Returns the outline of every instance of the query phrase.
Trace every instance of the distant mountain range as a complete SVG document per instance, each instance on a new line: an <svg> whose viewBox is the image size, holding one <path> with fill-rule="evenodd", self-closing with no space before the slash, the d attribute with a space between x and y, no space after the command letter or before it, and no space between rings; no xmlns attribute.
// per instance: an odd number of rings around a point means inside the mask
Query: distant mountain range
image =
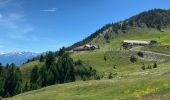
<svg viewBox="0 0 170 100"><path fill-rule="evenodd" d="M29 59L30 59L39 55L38 53L26 52L11 52L9 53L0 53L0 62L4 65L8 63L11 64L9 63L14 63L18 66L24 63Z"/></svg>

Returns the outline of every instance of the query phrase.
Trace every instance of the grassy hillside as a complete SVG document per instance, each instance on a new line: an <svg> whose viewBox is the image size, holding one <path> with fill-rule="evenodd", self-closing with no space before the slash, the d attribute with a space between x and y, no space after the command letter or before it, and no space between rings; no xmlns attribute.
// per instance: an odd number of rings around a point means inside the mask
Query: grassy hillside
<svg viewBox="0 0 170 100"><path fill-rule="evenodd" d="M88 43L92 43L100 46L100 50L84 52L70 54L74 61L80 60L79 59L88 64L95 69L96 69L102 80L77 81L72 83L60 84L51 86L41 89L21 94L8 99L11 100L169 100L170 98L170 51L170 30L168 27L170 24L165 22L170 19L168 16L162 19L162 14L163 15L170 15L169 11L155 10L151 11L142 13L129 19L119 23L108 25L104 27L84 40L73 45L69 49ZM127 39L132 40L140 40L149 41L154 40L160 44L156 46L146 47L135 47L129 50L122 50L121 47L122 41ZM43 65L39 62L35 61L21 66L21 70L23 74L24 81L29 80L30 73L32 69L35 65ZM133 63L130 60L131 55L137 57L137 61ZM156 62L159 67L155 68L148 69L148 66L152 66ZM149 18L153 15L157 16L153 20L146 22L148 21L144 20ZM142 52L144 56L140 57L137 53ZM146 70L141 69L144 63ZM161 19L161 23L165 25L159 24L158 19ZM108 79L110 74L113 78ZM157 25L161 25L161 31L159 29L160 27Z"/></svg>
<svg viewBox="0 0 170 100"><path fill-rule="evenodd" d="M146 11L132 17L123 21L121 21L117 23L108 24L103 27L92 34L86 38L81 41L78 42L67 48L70 50L77 47L90 43L93 43L97 45L100 45L104 43L107 43L113 40L123 34L125 34L130 30L134 28L141 28L140 32L141 31L143 31L143 29L147 29L147 28L151 29L155 29L160 31L164 31L161 29L165 29L169 27L170 25L170 10L157 9L153 9L153 10Z"/></svg>
<svg viewBox="0 0 170 100"><path fill-rule="evenodd" d="M160 67L156 69L130 73L125 76L115 78L108 80L109 79L104 79L97 81L94 80L90 81L79 81L72 83L68 83L59 85L55 85L51 86L38 90L21 94L7 100L108 100L112 99L117 100L124 100L124 99L128 100L132 99L139 100L169 100L170 94L170 78L169 80L170 74L170 66L165 64L161 65L158 66ZM130 75L131 77L128 76Z"/></svg>
<svg viewBox="0 0 170 100"><path fill-rule="evenodd" d="M170 35L168 30L164 30L164 32L160 32L156 30L152 29L144 29L142 32L142 29L133 29L128 32L129 33L123 34L119 37L115 39L110 43L104 44L101 49L97 51L80 53L75 53L71 55L75 61L80 59L89 64L99 72L101 76L103 76L102 80L97 81L93 80L89 81L80 81L58 85L54 85L49 87L34 91L25 93L19 95L9 99L10 100L59 100L93 100L120 99L125 99L150 100L150 98L153 100L168 100L170 96L170 90L169 92L170 86L169 87L170 78L169 80L170 74L170 57L165 57L167 56L160 57L160 55L154 54L149 56L158 56L158 58L154 60L149 60L149 58L142 59L137 55L138 51L148 51L159 52L165 54L169 54L168 49L164 46L170 43L168 40ZM157 47L141 47L136 50L136 48L129 50L120 50L121 41L125 39L151 40L157 40L161 45ZM36 61L22 66L21 69L24 74L23 75L29 79L29 74L31 70L33 65L38 65L42 64ZM156 60L159 68L153 69L142 70L141 68L144 62L145 66L152 65ZM138 61L134 63L130 62L130 55L134 55L138 57ZM109 73L112 73L113 79L107 79ZM165 49L160 49L163 47ZM106 60L103 58L106 57ZM161 37L161 39L158 38Z"/></svg>

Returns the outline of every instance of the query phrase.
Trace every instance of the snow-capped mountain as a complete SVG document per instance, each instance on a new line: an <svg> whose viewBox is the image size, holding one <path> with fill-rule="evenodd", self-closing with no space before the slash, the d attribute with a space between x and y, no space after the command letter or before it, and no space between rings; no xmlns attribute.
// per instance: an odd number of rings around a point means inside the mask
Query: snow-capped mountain
<svg viewBox="0 0 170 100"><path fill-rule="evenodd" d="M8 64L13 63L14 63L19 66L20 65L24 63L29 59L30 59L39 55L38 53L26 52L11 52L9 53L0 53L0 61L4 66L6 63L10 63Z"/></svg>

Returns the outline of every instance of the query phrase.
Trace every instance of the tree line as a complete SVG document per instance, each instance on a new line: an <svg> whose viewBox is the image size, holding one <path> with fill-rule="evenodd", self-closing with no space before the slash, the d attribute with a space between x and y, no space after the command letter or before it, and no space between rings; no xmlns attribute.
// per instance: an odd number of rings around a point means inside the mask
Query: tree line
<svg viewBox="0 0 170 100"><path fill-rule="evenodd" d="M41 66L34 66L34 67L31 72L30 76L30 80L26 82L23 81L22 76L22 72L21 72L19 67L12 63L11 65L7 64L6 66L2 66L2 64L0 64L0 97L10 97L18 94L24 92L37 89L51 85L64 83L73 82L77 80L100 79L99 78L97 75L97 71L94 69L88 64L80 60L74 61L73 60L70 56L70 53L65 51L65 48L61 48L57 53L55 52L49 52L45 55L41 55L38 61L44 64Z"/></svg>
<svg viewBox="0 0 170 100"><path fill-rule="evenodd" d="M16 66L13 62L12 64L9 65L8 63L6 66L2 66L2 64L0 64L0 98L1 96L4 97L8 97L13 96L22 92L22 74L19 68L17 67Z"/></svg>
<svg viewBox="0 0 170 100"><path fill-rule="evenodd" d="M31 78L29 84L30 82L30 90L32 90L43 87L55 84L67 83L68 82L74 82L78 76L81 79L86 78L88 79L92 77L95 77L97 73L96 74L96 70L89 66L90 65L85 64L80 60L79 60L75 62L73 60L68 52L65 52L65 48L63 48L58 51L60 52L57 52L57 59L56 58L56 53L50 52L44 57L45 56L41 55L39 60L40 62L44 62L44 65L41 67L40 68L37 66L34 67L31 73ZM25 84L28 85L28 83Z"/></svg>

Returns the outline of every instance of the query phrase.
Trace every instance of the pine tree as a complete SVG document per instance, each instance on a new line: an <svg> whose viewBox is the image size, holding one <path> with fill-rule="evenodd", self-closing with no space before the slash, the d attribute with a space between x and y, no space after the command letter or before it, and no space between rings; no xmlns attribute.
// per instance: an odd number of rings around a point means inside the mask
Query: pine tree
<svg viewBox="0 0 170 100"><path fill-rule="evenodd" d="M55 58L55 54L53 52L49 52L46 56L45 67L46 65L47 71L50 67L50 66L54 65L56 60Z"/></svg>
<svg viewBox="0 0 170 100"><path fill-rule="evenodd" d="M47 80L47 84L49 85L53 85L55 82L55 78L53 72L50 70L48 70L48 71L47 75L48 73Z"/></svg>
<svg viewBox="0 0 170 100"><path fill-rule="evenodd" d="M38 82L41 87L47 86L47 71L46 66L42 66L39 71L39 75Z"/></svg>
<svg viewBox="0 0 170 100"><path fill-rule="evenodd" d="M42 62L44 62L44 56L41 54L39 61Z"/></svg>
<svg viewBox="0 0 170 100"><path fill-rule="evenodd" d="M157 68L157 64L156 61L153 65L153 68Z"/></svg>
<svg viewBox="0 0 170 100"><path fill-rule="evenodd" d="M59 78L60 83L69 82L75 81L74 68L74 63L72 57L71 59L68 53L64 53L66 54L62 54L64 55L62 56L58 59L58 62L57 67L60 74L60 80Z"/></svg>
<svg viewBox="0 0 170 100"><path fill-rule="evenodd" d="M60 58L65 52L65 47L63 47L59 50L58 55Z"/></svg>
<svg viewBox="0 0 170 100"><path fill-rule="evenodd" d="M26 92L30 90L30 86L28 82L26 82L23 89L23 92Z"/></svg>
<svg viewBox="0 0 170 100"><path fill-rule="evenodd" d="M38 87L38 81L39 75L38 70L38 66L35 66L32 70L31 75L30 79L31 77L30 82L30 86L31 90L37 89Z"/></svg>

